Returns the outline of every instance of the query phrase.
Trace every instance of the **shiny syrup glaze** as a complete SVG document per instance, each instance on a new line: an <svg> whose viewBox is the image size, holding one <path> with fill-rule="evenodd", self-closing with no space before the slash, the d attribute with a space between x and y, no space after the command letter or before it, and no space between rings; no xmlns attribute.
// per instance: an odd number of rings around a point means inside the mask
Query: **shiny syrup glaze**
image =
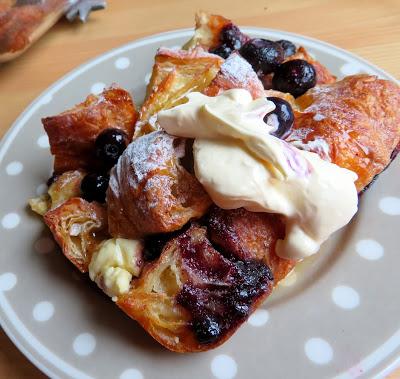
<svg viewBox="0 0 400 379"><path fill-rule="evenodd" d="M192 316L191 328L200 344L214 343L231 330L233 330L246 319L252 310L252 306L257 299L271 291L273 279L272 273L268 266L264 263L253 259L243 260L236 259L232 254L225 256L215 249L205 235L201 238L194 238L190 235L192 228L178 238L178 243L182 251L182 267L188 279L177 296L177 302L189 311Z"/></svg>

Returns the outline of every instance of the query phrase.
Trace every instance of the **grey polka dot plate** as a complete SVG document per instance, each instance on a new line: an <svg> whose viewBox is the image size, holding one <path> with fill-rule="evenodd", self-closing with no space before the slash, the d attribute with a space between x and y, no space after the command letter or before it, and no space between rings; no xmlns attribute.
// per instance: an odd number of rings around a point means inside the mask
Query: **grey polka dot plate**
<svg viewBox="0 0 400 379"><path fill-rule="evenodd" d="M25 200L46 190L45 182L51 171L52 161L47 140L40 122L41 117L58 113L84 99L90 91L96 93L114 82L130 90L139 103L143 96L156 49L160 46L178 46L189 38L193 31L181 30L149 37L118 48L90 61L68 74L43 93L18 119L2 141L0 151L1 202L0 207L0 233L2 244L0 258L0 324L20 350L49 377L60 378L181 379L284 378L347 378L383 376L394 368L400 354L400 299L397 292L400 287L398 237L400 230L400 160L395 161L361 199L359 212L353 221L325 244L320 253L304 262L280 285L269 299L229 341L216 350L197 354L181 355L168 352L151 339L137 324L120 311L87 279L79 274L57 249L41 221L27 209ZM247 33L273 39L288 39L304 46L334 73L340 77L359 72L371 73L393 80L388 74L359 58L328 44L297 35L266 29L244 28Z"/></svg>

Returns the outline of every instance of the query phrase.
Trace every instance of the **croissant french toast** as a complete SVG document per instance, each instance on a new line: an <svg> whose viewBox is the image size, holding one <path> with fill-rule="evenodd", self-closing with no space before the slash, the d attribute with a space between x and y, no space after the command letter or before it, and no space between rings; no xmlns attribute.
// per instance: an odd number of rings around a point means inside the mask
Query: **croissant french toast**
<svg viewBox="0 0 400 379"><path fill-rule="evenodd" d="M341 167L348 168L358 174L356 185L359 192L379 173L392 161L392 155L399 143L400 121L400 113L398 109L400 102L400 93L399 86L392 82L367 75L348 76L342 80L327 86L317 86L296 100L301 111L296 113L295 122L287 141L308 150L318 153L322 158L329 159Z"/></svg>
<svg viewBox="0 0 400 379"><path fill-rule="evenodd" d="M185 94L192 91L202 91L211 81L217 73L223 61L220 57L208 53L200 47L196 47L189 51L180 50L180 51L164 48L159 49L155 57L155 62L149 84L147 90L146 98L141 108L139 117L135 131L135 136L139 136L150 132L156 130L154 123L151 118L155 114L162 109L166 109L179 104Z"/></svg>
<svg viewBox="0 0 400 379"><path fill-rule="evenodd" d="M192 225L188 230L169 242L157 262L148 266L146 270L130 292L117 300L117 305L134 318L155 338L169 349L180 352L189 352L207 350L220 344L229 337L266 296L271 292L273 281L273 276L268 265L263 262L263 258L257 259L254 249L248 249L248 255L237 257L232 250L226 254L215 249L207 237L207 228Z"/></svg>
<svg viewBox="0 0 400 379"><path fill-rule="evenodd" d="M94 202L90 203L78 197L74 197L66 201L54 209L45 213L44 218L45 223L50 229L55 239L60 246L64 255L82 272L87 272L92 253L100 243L105 239L108 234L107 227L107 216L105 208L100 204Z"/></svg>
<svg viewBox="0 0 400 379"><path fill-rule="evenodd" d="M128 92L120 88L114 87L105 90L99 95L89 95L85 101L72 109L64 112L57 116L47 117L42 120L45 130L49 138L52 153L55 157L54 166L54 172L61 173L69 170L82 169L94 169L98 168L98 164L94 151L94 142L102 130L109 128L116 128L124 131L130 139L133 134L135 123L137 119L137 112L131 96Z"/></svg>
<svg viewBox="0 0 400 379"><path fill-rule="evenodd" d="M242 44L248 41L250 38L239 30L233 22L221 16L209 14L201 11L196 13L196 26L195 33L191 40L183 47L189 49L196 46L200 46L205 49L212 52L221 45L221 36L227 27L236 29L240 32L240 36ZM328 84L335 81L336 77L331 74L328 69L310 55L304 47L300 46L292 55L285 57L284 62L291 60L300 59L304 60L313 65L316 71L317 81L318 84ZM273 74L268 74L263 77L263 82L266 89L272 88L272 80Z"/></svg>
<svg viewBox="0 0 400 379"><path fill-rule="evenodd" d="M110 234L115 237L132 238L141 238L149 234L170 232L181 229L190 219L199 218L204 215L211 203L210 199L196 178L181 165L179 159L184 157L186 140L173 137L159 130L136 139L126 149L111 173L109 187L107 193L107 199Z"/></svg>
<svg viewBox="0 0 400 379"><path fill-rule="evenodd" d="M289 219L284 212L262 211L243 206L221 206L200 173L203 162L198 161L199 146L215 146L214 136L225 150L213 150L211 164L216 167L221 160L229 167L232 155L223 155L228 149L244 154L250 150L236 128L233 139L222 140L223 131L234 122L228 116L242 109L241 122L252 120L268 138L278 152L273 151L264 183L272 186L269 175L276 181L305 180L321 161L323 169L332 166L351 179L352 193L357 204L357 194L388 166L400 148L400 87L394 83L366 75L351 76L339 81L303 48L290 46L291 53L282 59L282 49L277 48L281 66L290 61L296 61L311 72L312 79L298 91L283 92L271 87L275 73L241 55L239 46L252 41L225 17L198 13L195 34L182 50L158 49L146 97L138 118L130 95L118 88L123 102L110 105L110 118L97 117L102 111L92 97L72 111L43 121L56 159L55 170L58 174L47 195L30 201L32 209L43 216L66 257L82 272L87 272L127 315L139 322L146 331L166 348L178 352L196 352L212 349L225 342L298 263L299 259L282 255L278 246L290 234ZM159 120L160 111L179 109L202 96L210 101L194 114L205 119L205 109L223 94L237 101L237 109L229 109L226 121L213 112L210 119L218 126L216 136L206 129L196 137L171 133ZM104 190L104 204L94 200L84 181L101 167L102 160L92 152L100 131L114 128L108 143L122 149L112 168L98 176L93 186ZM248 110L231 89L241 89L254 102ZM289 171L273 168L282 151ZM177 132L194 118L176 120L170 127ZM279 119L277 109L291 113L294 119ZM220 170L211 181L237 173ZM225 49L227 30L229 35L238 44ZM121 129L133 140L125 147ZM247 171L257 171L249 160L244 160ZM263 140L254 148L259 153L267 142ZM246 135L250 140L259 131L249 126L253 134ZM308 207L308 216L313 217L317 209ZM304 192L292 194L297 199L306 196ZM314 153L309 161L301 161L310 152ZM278 130L285 121L287 130L283 133ZM185 96L190 92L198 92L196 97ZM243 184L237 180L232 191ZM194 129L204 126L198 121ZM329 187L323 191L335 191Z"/></svg>

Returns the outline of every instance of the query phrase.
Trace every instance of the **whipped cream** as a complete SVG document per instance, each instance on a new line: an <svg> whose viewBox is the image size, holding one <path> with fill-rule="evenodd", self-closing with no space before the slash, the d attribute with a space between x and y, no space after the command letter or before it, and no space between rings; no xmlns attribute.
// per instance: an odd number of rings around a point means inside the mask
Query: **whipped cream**
<svg viewBox="0 0 400 379"><path fill-rule="evenodd" d="M303 151L290 144L271 135L275 126L264 123L263 118L266 114L274 110L274 104L265 98L253 100L250 93L243 89L233 89L214 97L208 97L200 93L191 93L186 96L187 102L170 109L159 112L157 118L158 125L172 135L188 138L194 138L193 150L195 175L215 203L223 209L233 209L243 207L250 211L282 214L286 220L286 239L277 242L277 254L283 258L299 260L316 253L324 241L334 232L348 223L357 211L358 198L355 184L357 175L353 172L321 159L317 154L307 151Z"/></svg>

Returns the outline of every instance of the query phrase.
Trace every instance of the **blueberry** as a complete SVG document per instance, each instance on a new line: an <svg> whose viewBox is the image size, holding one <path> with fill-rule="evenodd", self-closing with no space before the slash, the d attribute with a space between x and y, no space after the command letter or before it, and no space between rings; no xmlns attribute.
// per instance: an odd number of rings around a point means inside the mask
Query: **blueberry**
<svg viewBox="0 0 400 379"><path fill-rule="evenodd" d="M305 93L309 89L315 86L316 82L316 72L313 66L304 60L296 59L281 64L275 73L272 81L273 89L283 92L287 92L291 94L295 97L297 97Z"/></svg>
<svg viewBox="0 0 400 379"><path fill-rule="evenodd" d="M127 145L128 139L127 135L124 131L117 129L113 128L109 128L102 131L97 137L95 142L96 156L102 163L105 168L110 168L117 163L118 159L125 149Z"/></svg>
<svg viewBox="0 0 400 379"><path fill-rule="evenodd" d="M283 138L288 132L291 128L293 124L294 120L294 116L292 108L290 104L286 101L280 98L276 97L268 97L267 99L275 104L275 109L264 117L264 122L276 128L271 134L279 138Z"/></svg>
<svg viewBox="0 0 400 379"><path fill-rule="evenodd" d="M168 240L172 238L170 233L159 233L161 234L152 235L146 238L145 240L144 259L147 261L151 261L157 259L160 255L165 245L168 241Z"/></svg>
<svg viewBox="0 0 400 379"><path fill-rule="evenodd" d="M109 176L101 174L92 173L86 175L83 179L80 186L83 198L88 201L97 201L101 203L105 203L106 191L108 187L109 180Z"/></svg>
<svg viewBox="0 0 400 379"><path fill-rule="evenodd" d="M296 50L296 46L290 41L286 40L278 40L280 41L276 41L282 48L284 52L284 58L286 58L295 54L297 49Z"/></svg>
<svg viewBox="0 0 400 379"><path fill-rule="evenodd" d="M242 44L243 38L242 34L239 28L233 24L228 24L221 30L220 37L220 41L222 45L225 45L233 50L237 50L241 48Z"/></svg>
<svg viewBox="0 0 400 379"><path fill-rule="evenodd" d="M224 44L221 45L209 51L209 52L213 54L215 54L225 59L229 57L233 50L228 46Z"/></svg>
<svg viewBox="0 0 400 379"><path fill-rule="evenodd" d="M197 339L200 344L206 344L214 342L221 334L221 328L219 324L213 317L209 315L205 315L205 316L197 318L193 321L192 327Z"/></svg>
<svg viewBox="0 0 400 379"><path fill-rule="evenodd" d="M269 40L261 39L252 39L243 45L240 50L240 54L250 63L259 76L273 72L282 63L284 58L284 54L283 50L281 46L275 42Z"/></svg>

